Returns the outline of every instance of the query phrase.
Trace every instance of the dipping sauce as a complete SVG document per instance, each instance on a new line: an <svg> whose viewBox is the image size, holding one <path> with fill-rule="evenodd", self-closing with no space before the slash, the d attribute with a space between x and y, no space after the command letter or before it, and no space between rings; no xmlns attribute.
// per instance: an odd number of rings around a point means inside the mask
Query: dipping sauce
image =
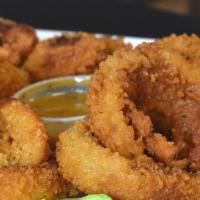
<svg viewBox="0 0 200 200"><path fill-rule="evenodd" d="M88 106L85 103L86 98L86 94L88 90L88 86L90 81L90 76L80 75L75 76L60 77L46 80L35 83L24 88L17 92L14 96L14 98L20 99L30 104L34 109L35 107L45 124L48 133L51 149L56 149L55 145L57 141L59 134L71 126L75 121L83 119L89 110Z"/></svg>
<svg viewBox="0 0 200 200"><path fill-rule="evenodd" d="M52 118L59 117L73 117L78 116L85 115L89 112L89 108L88 107L85 103L86 97L86 93L56 93L54 94L36 97L29 100L29 104L33 107L37 109L39 113L42 117L54 117Z"/></svg>

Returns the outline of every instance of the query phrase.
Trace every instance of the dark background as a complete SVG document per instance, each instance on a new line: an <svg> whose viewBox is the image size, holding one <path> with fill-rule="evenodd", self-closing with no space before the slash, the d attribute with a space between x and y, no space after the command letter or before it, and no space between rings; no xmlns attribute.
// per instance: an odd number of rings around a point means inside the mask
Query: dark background
<svg viewBox="0 0 200 200"><path fill-rule="evenodd" d="M34 0L29 1L27 0L0 0L0 15L7 18L30 24L38 28L66 30L96 32L136 36L153 37L161 37L173 33L193 33L200 34L200 16L182 15L158 10L148 6L142 0L138 1L130 0L56 0L42 0L38 1Z"/></svg>

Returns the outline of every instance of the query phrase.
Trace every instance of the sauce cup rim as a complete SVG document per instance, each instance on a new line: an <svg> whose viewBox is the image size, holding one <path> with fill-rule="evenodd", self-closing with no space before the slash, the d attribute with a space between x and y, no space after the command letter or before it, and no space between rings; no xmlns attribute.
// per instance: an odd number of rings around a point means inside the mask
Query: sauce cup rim
<svg viewBox="0 0 200 200"><path fill-rule="evenodd" d="M39 87L37 86L48 84L52 82L57 82L65 80L70 80L79 79L77 78L81 79L80 81L84 80L82 79L86 80L90 80L91 76L89 75L78 75L74 76L66 76L54 78L49 79L37 82L27 86L23 88L17 92L13 95L13 98L18 98L16 99L20 98L21 95L29 90L33 89L35 87Z"/></svg>
<svg viewBox="0 0 200 200"><path fill-rule="evenodd" d="M71 122L75 121L80 120L86 117L86 115L78 115L80 116L70 117L42 117L42 119L48 122Z"/></svg>
<svg viewBox="0 0 200 200"><path fill-rule="evenodd" d="M66 76L54 78L49 79L40 81L27 86L23 88L13 95L13 98L20 99L21 96L28 91L35 88L36 87L48 84L53 82L57 82L67 80L74 80L79 79L81 80L77 80L77 82L86 80L90 80L91 78L91 76L89 75L77 75L73 76ZM86 117L86 115L77 115L79 116L67 117L47 117L41 116L42 119L47 122L71 122L75 121L80 120Z"/></svg>

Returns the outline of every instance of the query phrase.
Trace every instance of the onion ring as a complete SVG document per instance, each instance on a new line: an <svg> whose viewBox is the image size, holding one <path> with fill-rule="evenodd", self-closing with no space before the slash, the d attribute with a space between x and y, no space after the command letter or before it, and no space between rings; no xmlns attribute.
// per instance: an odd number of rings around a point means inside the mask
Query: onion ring
<svg viewBox="0 0 200 200"><path fill-rule="evenodd" d="M25 68L29 73L33 81L37 81L55 77L62 76L78 74L89 74L94 72L98 65L101 61L106 59L106 57L114 52L114 50L118 49L126 45L123 42L122 38L114 39L110 37L104 36L99 38L92 34L84 33L78 33L76 34L65 34L51 38L47 40L39 42L27 60L24 65Z"/></svg>
<svg viewBox="0 0 200 200"><path fill-rule="evenodd" d="M133 100L137 94L136 95L135 81L133 80L134 74L137 70L145 66L148 67L150 66L149 60L137 50L133 51L130 47L125 49L115 52L113 56L109 57L105 62L100 65L100 69L96 71L92 79L88 96L88 103L90 106L89 123L92 131L96 134L103 144L115 151L128 158L134 157L135 155L142 154L147 146L148 151L152 153L162 161L167 162L173 159L176 153L176 148L173 143L166 140L166 138L159 134L153 134L152 129L153 125L149 116L144 115L144 113L138 110ZM161 144L160 146L165 146L165 149L159 148L157 149L153 146L149 145L147 138L152 140Z"/></svg>
<svg viewBox="0 0 200 200"><path fill-rule="evenodd" d="M131 160L126 159L117 153L113 153L107 148L102 147L98 142L98 140L94 137L92 135L88 129L82 122L78 122L72 127L60 135L59 138L57 153L57 157L59 165L59 170L65 179L71 182L80 189L88 194L99 193L105 193L111 196L115 199L128 200L132 200L161 199L161 197L167 200L175 199L174 197L179 197L179 199L198 199L200 195L199 182L200 184L200 174L192 175L180 170L167 171L167 169L163 169L156 165L149 167L134 167Z"/></svg>
<svg viewBox="0 0 200 200"><path fill-rule="evenodd" d="M0 131L1 135L0 142L0 165L36 165L44 161L48 158L49 149L48 142L48 138L47 134L46 129L43 123L36 113L26 104L18 100L4 100L6 101L1 101L0 106Z"/></svg>
<svg viewBox="0 0 200 200"><path fill-rule="evenodd" d="M34 29L28 25L16 23L16 22L2 18L0 18L0 61L6 61L16 66L20 67L33 49L37 41L37 37Z"/></svg>
<svg viewBox="0 0 200 200"><path fill-rule="evenodd" d="M93 76L88 97L88 103L91 108L91 112L89 116L89 123L92 131L98 136L102 143L113 150L129 158L142 153L147 150L155 159L170 165L176 160L178 165L182 162L185 168L189 163L193 165L198 165L200 158L200 147L199 138L200 122L199 118L200 110L200 76L198 66L198 55L200 55L200 40L195 36L184 36L174 36L152 43L139 45L135 50L129 49L120 50L101 64L100 68ZM183 50L179 47L183 37L185 41ZM185 50L191 48L191 53ZM170 42L173 38L174 43ZM166 44L169 39L169 45Z"/></svg>
<svg viewBox="0 0 200 200"><path fill-rule="evenodd" d="M138 47L138 50L152 63L152 67L139 69L137 73L136 82L140 84L137 85L137 106L146 114L150 116L155 123L153 124L159 124L159 129L167 134L171 133L171 138L174 142L176 147L177 147L176 158L181 159L186 159L188 158L191 163L200 163L200 144L199 140L200 134L200 121L199 117L200 111L200 72L199 68L200 48L200 39L194 35L190 37L185 35L181 36L172 36L170 37L152 44L145 44Z"/></svg>
<svg viewBox="0 0 200 200"><path fill-rule="evenodd" d="M73 196L78 194L78 190L75 189L71 184L66 182L62 177L62 176L58 174L56 167L48 164L44 164L42 165L33 167L27 166L14 166L4 167L0 168L0 195L1 199L5 199L28 200L44 199L53 200L59 198L63 198L69 196Z"/></svg>
<svg viewBox="0 0 200 200"><path fill-rule="evenodd" d="M10 97L11 96L16 92L30 83L29 78L27 71L26 73L23 69L20 69L13 65L9 63L5 62L1 63L0 64L0 98Z"/></svg>

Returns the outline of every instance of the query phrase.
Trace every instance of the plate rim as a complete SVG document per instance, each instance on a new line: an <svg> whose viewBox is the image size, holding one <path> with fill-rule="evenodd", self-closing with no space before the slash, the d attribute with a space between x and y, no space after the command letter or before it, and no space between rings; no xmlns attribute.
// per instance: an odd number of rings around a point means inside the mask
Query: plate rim
<svg viewBox="0 0 200 200"><path fill-rule="evenodd" d="M57 35L61 35L61 34L66 32L67 33L76 33L79 31L62 30L58 30L42 29L36 29L36 33L38 37L40 40L44 40ZM154 38L143 37L131 36L122 36L124 37L124 41L127 45L129 43L133 45L133 46L137 46L137 45L142 43L145 42L152 42L156 39ZM103 34L103 33L93 33L98 36L105 35ZM112 37L117 37L120 35L111 34ZM109 34L105 34L106 35L110 35Z"/></svg>

